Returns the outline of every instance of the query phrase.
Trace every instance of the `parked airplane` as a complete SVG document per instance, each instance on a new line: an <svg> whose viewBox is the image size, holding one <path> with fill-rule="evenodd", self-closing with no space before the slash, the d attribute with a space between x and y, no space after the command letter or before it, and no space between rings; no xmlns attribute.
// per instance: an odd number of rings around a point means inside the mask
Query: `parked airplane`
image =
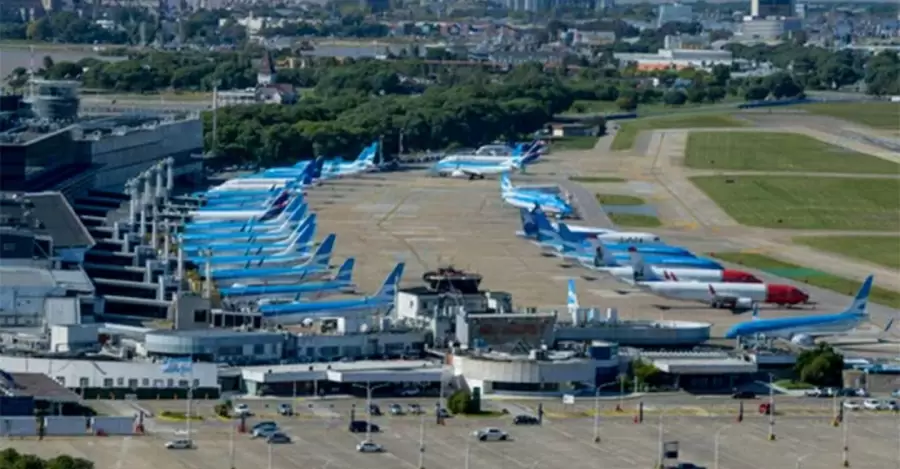
<svg viewBox="0 0 900 469"><path fill-rule="evenodd" d="M286 229L292 230L307 219L308 205L302 202L292 203L294 209L289 207L282 211L278 216L267 221L253 220L238 222L229 222L187 223L182 229L182 235L211 235L217 233L268 233Z"/></svg>
<svg viewBox="0 0 900 469"><path fill-rule="evenodd" d="M684 248L662 244L622 243L608 242L602 239L595 241L584 241L568 229L567 224L561 222L557 224L559 236L563 243L567 243L576 249L583 249L594 250L590 249L598 244L617 254L624 252L634 252L663 255L675 257L682 256L695 257L693 253ZM547 219L541 214L535 217L540 229L551 230L554 229Z"/></svg>
<svg viewBox="0 0 900 469"><path fill-rule="evenodd" d="M501 196L506 203L518 208L532 209L537 205L543 212L554 214L562 218L573 215L574 211L569 203L561 198L558 194L548 193L535 190L521 189L515 188L512 184L507 173L501 174Z"/></svg>
<svg viewBox="0 0 900 469"><path fill-rule="evenodd" d="M258 304L273 304L279 302L297 301L301 298L320 298L331 294L344 293L354 293L355 287L352 281L353 270L355 263L355 258L348 258L342 265L333 279L320 282L312 282L295 285L242 285L238 284L220 289L220 295L226 298L243 301L258 301Z"/></svg>
<svg viewBox="0 0 900 469"><path fill-rule="evenodd" d="M618 232L611 230L602 230L590 227L571 225L567 223L566 225L572 236L584 241L595 240L612 243L630 244L643 243L662 243L660 238L652 233L630 232ZM537 230L536 221L536 216L538 212L533 209L529 210L522 208L520 211L520 219L523 225L523 231L515 233L521 237L533 237ZM559 222L547 220L551 227L548 231L557 234L559 233ZM580 230L580 233L573 228L573 226Z"/></svg>
<svg viewBox="0 0 900 469"><path fill-rule="evenodd" d="M667 268L674 267L705 269L723 270L723 266L719 262L704 258L689 256L678 256L659 254L661 255L644 255L645 262L659 266L663 266ZM596 254L595 259L595 267L625 266L631 264L631 251L613 251L600 244L595 247Z"/></svg>
<svg viewBox="0 0 900 469"><path fill-rule="evenodd" d="M477 162L460 160L456 161L441 161L435 164L431 169L432 172L442 176L455 178L483 179L487 176L503 174L516 170L521 170L525 166L524 157L515 156L505 160L496 162Z"/></svg>
<svg viewBox="0 0 900 469"><path fill-rule="evenodd" d="M250 268L213 270L211 276L217 287L221 288L236 285L234 284L253 285L295 284L311 280L319 280L327 276L329 268L333 245L327 245L323 243L307 261L290 267L274 267L270 268L262 267Z"/></svg>
<svg viewBox="0 0 900 469"><path fill-rule="evenodd" d="M294 224L290 222L286 222L278 229L258 232L256 231L217 231L202 233L186 233L179 236L183 245L215 245L239 243L243 242L250 243L257 243L280 242L291 236L296 231L302 231L308 225L317 224L317 215L313 213L307 216L298 224Z"/></svg>
<svg viewBox="0 0 900 469"><path fill-rule="evenodd" d="M378 151L378 143L376 142L363 150L355 161L347 163L340 159L318 162L315 175L319 179L328 179L339 178L372 171L378 167L375 161Z"/></svg>
<svg viewBox="0 0 900 469"><path fill-rule="evenodd" d="M309 260L312 255L313 238L316 228L312 226L304 230L293 246L281 252L253 255L215 255L208 258L212 271L238 269L246 269L258 267L289 267L304 263ZM332 248L336 240L336 234L328 234L319 246ZM198 266L204 266L208 259L200 255L188 258L188 260Z"/></svg>
<svg viewBox="0 0 900 469"><path fill-rule="evenodd" d="M250 177L240 178L234 178L207 191L208 197L214 197L214 194L223 192L229 194L233 194L245 191L256 193L263 191L277 189L290 189L295 190L300 187L312 184L316 170L315 165L311 164L300 173L274 177L263 174L250 175Z"/></svg>
<svg viewBox="0 0 900 469"><path fill-rule="evenodd" d="M809 303L809 295L794 286L782 284L750 283L698 282L674 282L642 281L634 283L640 287L660 296L673 299L698 301L708 304L714 308L729 309L733 311L744 311L752 308L754 304L760 302L776 304L782 306L790 306Z"/></svg>
<svg viewBox="0 0 900 469"><path fill-rule="evenodd" d="M265 321L284 324L295 324L312 317L319 316L326 316L356 312L387 313L393 308L397 286L401 279L405 264L400 262L387 277L379 291L372 296L359 299L336 300L312 302L295 302L284 304L261 305L259 309Z"/></svg>
<svg viewBox="0 0 900 469"><path fill-rule="evenodd" d="M244 256L279 253L295 247L303 231L307 230L309 226L316 227L315 218L315 214L311 214L309 218L314 218L306 225L298 225L289 237L280 242L260 243L247 242L243 243L213 244L204 244L206 243L183 245L182 248L187 256L200 256L202 251L208 251L217 256Z"/></svg>
<svg viewBox="0 0 900 469"><path fill-rule="evenodd" d="M262 221L266 221L277 217L287 206L290 203L291 197L296 197L290 192L285 190L276 198L272 200L265 206L261 206L243 209L244 208L231 209L227 208L221 209L212 208L208 209L201 208L190 212L188 214L192 221L249 221L255 219Z"/></svg>
<svg viewBox="0 0 900 469"><path fill-rule="evenodd" d="M752 274L738 270L728 269L710 269L667 267L655 266L644 262L643 254L633 253L631 257L632 263L630 267L621 268L612 274L620 278L646 282L655 281L684 281L736 283L762 283L762 281Z"/></svg>
<svg viewBox="0 0 900 469"><path fill-rule="evenodd" d="M751 336L764 336L768 338L783 338L799 345L811 345L814 341L814 337L822 335L832 335L849 331L855 329L862 323L869 320L867 308L868 299L873 281L873 276L869 275L865 280L847 309L839 313L808 316L765 319L758 319L758 306L754 305L754 320L736 324L726 332L725 338L735 338ZM885 332L891 327L893 320L890 320L884 329Z"/></svg>

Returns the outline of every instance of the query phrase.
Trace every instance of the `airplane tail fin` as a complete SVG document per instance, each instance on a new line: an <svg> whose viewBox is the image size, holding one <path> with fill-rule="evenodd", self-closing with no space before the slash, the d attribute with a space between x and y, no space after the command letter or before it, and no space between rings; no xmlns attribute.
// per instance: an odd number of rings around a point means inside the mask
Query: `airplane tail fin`
<svg viewBox="0 0 900 469"><path fill-rule="evenodd" d="M335 281L348 284L352 282L353 271L355 264L355 258L350 257L341 265L337 273L334 278Z"/></svg>
<svg viewBox="0 0 900 469"><path fill-rule="evenodd" d="M508 173L503 173L500 178L501 184L501 192L506 193L513 190L513 187Z"/></svg>
<svg viewBox="0 0 900 469"><path fill-rule="evenodd" d="M568 279L567 296L567 305L568 311L572 318L573 324L578 324L578 316L579 304L575 288L575 279Z"/></svg>
<svg viewBox="0 0 900 469"><path fill-rule="evenodd" d="M406 264L401 262L397 264L391 273L387 277L384 283L375 296L383 298L392 298L396 295L397 286L400 281Z"/></svg>
<svg viewBox="0 0 900 469"><path fill-rule="evenodd" d="M647 265L644 260L642 255L639 252L633 251L630 256L631 263L634 275L636 281L657 281L662 280L656 275L651 266Z"/></svg>
<svg viewBox="0 0 900 469"><path fill-rule="evenodd" d="M848 312L863 314L867 314L867 307L868 299L874 279L874 275L869 275L863 283L854 299L850 305L847 311Z"/></svg>
<svg viewBox="0 0 900 469"><path fill-rule="evenodd" d="M309 261L309 265L324 267L328 267L334 246L336 235L332 233L328 235L318 247Z"/></svg>
<svg viewBox="0 0 900 469"><path fill-rule="evenodd" d="M571 243L579 243L580 241L574 233L569 229L568 225L560 221L557 225L559 235L564 242Z"/></svg>
<svg viewBox="0 0 900 469"><path fill-rule="evenodd" d="M532 212L524 208L520 208L520 217L523 229L523 233L527 236L532 236L536 235L538 230L536 221Z"/></svg>
<svg viewBox="0 0 900 469"><path fill-rule="evenodd" d="M299 222L303 220L306 215L307 210L308 206L304 202L295 208L289 217L289 221L294 222Z"/></svg>
<svg viewBox="0 0 900 469"><path fill-rule="evenodd" d="M600 244L595 247L594 266L597 267L604 267L617 265L615 259L611 251L603 246L604 245Z"/></svg>
<svg viewBox="0 0 900 469"><path fill-rule="evenodd" d="M555 232L554 228L547 218L546 215L540 207L539 205L535 204L535 205L531 212L533 216L538 230L543 231Z"/></svg>

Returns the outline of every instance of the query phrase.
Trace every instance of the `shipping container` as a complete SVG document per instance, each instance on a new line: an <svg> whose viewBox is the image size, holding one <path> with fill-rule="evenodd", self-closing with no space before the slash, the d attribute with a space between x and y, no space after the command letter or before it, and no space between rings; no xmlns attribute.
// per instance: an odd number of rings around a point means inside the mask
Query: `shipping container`
<svg viewBox="0 0 900 469"><path fill-rule="evenodd" d="M44 418L45 431L45 435L85 435L89 434L90 428L90 418L78 416L49 416Z"/></svg>
<svg viewBox="0 0 900 469"><path fill-rule="evenodd" d="M28 417L12 417L0 418L0 436L8 437L11 436L35 436L38 432L38 427L37 418L32 416Z"/></svg>
<svg viewBox="0 0 900 469"><path fill-rule="evenodd" d="M134 434L136 423L136 419L132 417L106 417L94 417L92 423L92 429L94 434L102 433L108 435L129 435Z"/></svg>

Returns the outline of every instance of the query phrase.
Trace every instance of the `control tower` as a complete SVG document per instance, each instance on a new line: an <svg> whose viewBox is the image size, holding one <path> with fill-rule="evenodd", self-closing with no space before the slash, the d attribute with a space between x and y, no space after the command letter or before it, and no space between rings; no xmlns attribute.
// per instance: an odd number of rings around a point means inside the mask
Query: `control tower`
<svg viewBox="0 0 900 469"><path fill-rule="evenodd" d="M30 82L29 93L24 101L30 104L35 117L51 122L70 123L77 120L80 102L78 90L79 82L67 80L55 80L33 79Z"/></svg>

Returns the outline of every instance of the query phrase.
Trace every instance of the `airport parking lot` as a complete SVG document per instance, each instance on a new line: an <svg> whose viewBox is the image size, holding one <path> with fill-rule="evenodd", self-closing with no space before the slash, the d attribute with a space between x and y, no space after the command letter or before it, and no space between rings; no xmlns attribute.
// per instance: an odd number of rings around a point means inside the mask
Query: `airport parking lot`
<svg viewBox="0 0 900 469"><path fill-rule="evenodd" d="M470 468L548 469L565 468L641 469L655 466L659 441L659 420L649 419L642 424L634 424L629 418L603 419L600 425L600 444L593 443L593 419L548 420L542 427L512 427L507 419L450 419L445 426L438 426L426 418L424 468L464 468L468 447ZM680 461L710 468L714 467L714 434L719 433L719 469L794 468L798 457L804 457L803 468L841 467L842 429L832 427L827 419L811 418L780 419L775 427L776 440L768 441L766 419L748 419L740 424L729 418L663 417L663 440L680 442ZM418 468L420 432L419 419L383 419L379 422L383 431L372 438L387 449L385 454L359 454L354 445L365 436L348 432L344 424L336 420L295 420L282 426L294 441L290 444L272 446L272 469L311 468L353 469L373 467L389 469ZM173 437L162 434L141 437L115 438L24 440L6 441L8 447L45 456L63 453L93 459L99 468L183 468L198 469L231 467L231 431L227 426L217 429L200 427L195 434L197 450L172 451L163 448L164 441ZM861 416L851 419L848 429L849 457L852 467L867 469L895 468L898 461L897 418L890 416ZM237 433L234 437L234 468L268 468L268 445ZM511 442L476 442L470 435L475 429L492 425L509 431Z"/></svg>

